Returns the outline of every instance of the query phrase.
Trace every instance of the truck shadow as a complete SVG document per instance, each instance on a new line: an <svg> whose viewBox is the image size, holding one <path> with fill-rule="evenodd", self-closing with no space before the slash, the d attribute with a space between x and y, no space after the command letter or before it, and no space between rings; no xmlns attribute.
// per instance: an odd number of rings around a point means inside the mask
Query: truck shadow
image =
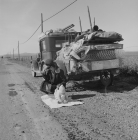
<svg viewBox="0 0 138 140"><path fill-rule="evenodd" d="M75 100L84 98L94 97L96 94L79 94L75 95L68 96L72 98L71 99ZM80 101L82 100L78 100Z"/></svg>
<svg viewBox="0 0 138 140"><path fill-rule="evenodd" d="M113 85L108 87L105 90L105 86L104 88L100 83L100 81L96 81L80 82L74 82L73 86L69 87L67 87L67 92L72 92L87 91L87 90L91 91L95 91L101 93L105 93L118 92L122 93L133 90L133 89L137 89L138 91L138 81L135 81L137 80L133 77L115 77L114 80Z"/></svg>
<svg viewBox="0 0 138 140"><path fill-rule="evenodd" d="M130 91L134 89L138 89L138 82L136 81L135 80L135 79L128 77L120 79L115 79L112 86L111 86L107 88L108 92L118 92L122 93Z"/></svg>
<svg viewBox="0 0 138 140"><path fill-rule="evenodd" d="M35 77L42 77L42 75L38 75Z"/></svg>

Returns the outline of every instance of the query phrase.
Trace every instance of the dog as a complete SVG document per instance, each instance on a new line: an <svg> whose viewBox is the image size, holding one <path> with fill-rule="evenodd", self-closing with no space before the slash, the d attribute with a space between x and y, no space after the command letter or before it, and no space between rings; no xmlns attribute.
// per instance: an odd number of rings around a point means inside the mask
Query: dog
<svg viewBox="0 0 138 140"><path fill-rule="evenodd" d="M56 99L58 103L67 103L68 102L68 98L66 94L65 87L62 85L57 85L57 89L56 87L54 94L55 98Z"/></svg>

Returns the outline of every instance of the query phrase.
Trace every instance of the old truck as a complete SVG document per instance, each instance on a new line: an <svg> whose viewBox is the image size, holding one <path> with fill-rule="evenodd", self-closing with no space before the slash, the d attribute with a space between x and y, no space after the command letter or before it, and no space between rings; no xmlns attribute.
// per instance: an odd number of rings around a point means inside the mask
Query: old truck
<svg viewBox="0 0 138 140"><path fill-rule="evenodd" d="M99 77L101 82L104 86L108 86L112 84L114 75L118 73L119 73L120 63L119 59L118 59L116 54L116 50L121 49L123 48L123 44L119 44L118 41L113 41L115 40L111 39L96 38L88 40L84 40L80 47L75 54L79 58L75 58L71 55L69 55L73 47L71 44L77 44L73 42L75 42L76 36L80 35L81 37L81 32L73 32L67 31L74 25L69 26L63 30L58 32L54 32L51 30L48 32L43 33L39 38L39 49L40 51L39 56L36 60L32 60L31 66L32 76L35 77L39 74L40 76L40 72L43 68L43 61L50 58L54 60L56 64L60 67L59 68L63 70L67 80L90 80L94 78L95 77ZM68 54L65 52L69 52ZM86 52L87 49L87 54Z"/></svg>

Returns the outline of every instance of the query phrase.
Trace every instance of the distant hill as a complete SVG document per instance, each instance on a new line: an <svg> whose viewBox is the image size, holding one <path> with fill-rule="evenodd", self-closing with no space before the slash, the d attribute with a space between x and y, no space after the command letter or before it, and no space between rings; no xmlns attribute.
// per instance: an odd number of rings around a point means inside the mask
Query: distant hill
<svg viewBox="0 0 138 140"><path fill-rule="evenodd" d="M32 59L36 59L38 57L38 53L21 53L20 56L20 58L24 58L31 59L31 57L32 55ZM15 57L19 57L18 56L16 53Z"/></svg>
<svg viewBox="0 0 138 140"><path fill-rule="evenodd" d="M38 55L38 53L21 53L20 55L20 59L23 59L21 58L26 59L31 59L31 55L32 57L32 59L36 59ZM8 54L4 55L3 54L4 58L13 58L13 54L10 55ZM14 54L14 57L15 59L18 58L18 54Z"/></svg>
<svg viewBox="0 0 138 140"><path fill-rule="evenodd" d="M38 53L21 53L20 56L37 56ZM16 53L16 55L17 55L17 54Z"/></svg>
<svg viewBox="0 0 138 140"><path fill-rule="evenodd" d="M20 56L35 56L39 53L20 53ZM12 56L14 55L12 54L10 55L8 54L2 56ZM14 54L15 57L19 55L17 54L18 53Z"/></svg>

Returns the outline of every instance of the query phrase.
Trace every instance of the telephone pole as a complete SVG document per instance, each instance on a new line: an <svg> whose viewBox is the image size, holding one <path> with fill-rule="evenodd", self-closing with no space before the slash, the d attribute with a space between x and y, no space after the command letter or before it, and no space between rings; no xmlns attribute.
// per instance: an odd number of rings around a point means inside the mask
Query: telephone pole
<svg viewBox="0 0 138 140"><path fill-rule="evenodd" d="M80 29L80 30L82 34L82 29L81 20L79 16Z"/></svg>
<svg viewBox="0 0 138 140"><path fill-rule="evenodd" d="M13 49L13 60L14 58L14 47Z"/></svg>
<svg viewBox="0 0 138 140"><path fill-rule="evenodd" d="M95 25L95 16L94 18L94 27Z"/></svg>
<svg viewBox="0 0 138 140"><path fill-rule="evenodd" d="M41 12L41 34L43 31L43 14Z"/></svg>
<svg viewBox="0 0 138 140"><path fill-rule="evenodd" d="M10 50L10 58L12 58L12 54Z"/></svg>
<svg viewBox="0 0 138 140"><path fill-rule="evenodd" d="M19 40L18 42L18 58L20 61L20 57L19 46Z"/></svg>
<svg viewBox="0 0 138 140"><path fill-rule="evenodd" d="M90 13L89 8L87 5L88 11L88 13L90 25L91 33L92 31L92 25Z"/></svg>

